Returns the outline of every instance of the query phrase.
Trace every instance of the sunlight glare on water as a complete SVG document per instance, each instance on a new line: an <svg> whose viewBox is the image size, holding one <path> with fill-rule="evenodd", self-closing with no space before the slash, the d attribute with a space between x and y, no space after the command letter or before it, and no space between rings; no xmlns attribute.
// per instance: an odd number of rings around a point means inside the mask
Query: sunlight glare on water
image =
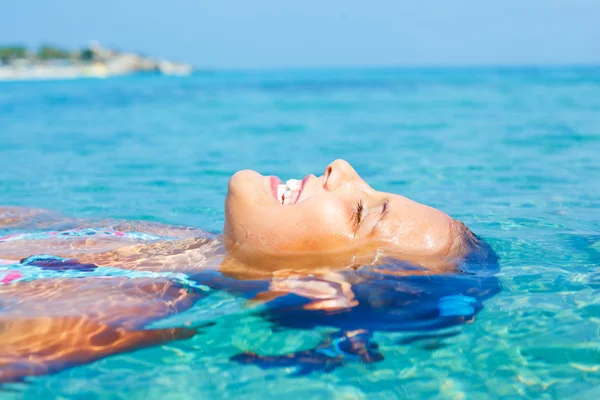
<svg viewBox="0 0 600 400"><path fill-rule="evenodd" d="M217 325L192 339L111 357L50 376L31 378L28 384L14 384L15 392L2 393L3 398L168 398L260 398L266 394L291 398L559 398L600 399L600 68L521 69L491 69L369 70L201 73L183 79L146 76L100 80L0 83L0 204L50 208L72 216L138 219L193 225L216 233L223 229L223 201L229 176L238 170L249 168L286 179L321 173L330 161L344 157L376 189L395 192L441 209L464 222L499 253L501 292L489 299L473 323L458 327L460 334L444 339L397 344L407 333L376 332L375 337L386 360L375 364L350 363L332 372L290 377L291 369L264 370L228 361L242 349L275 355L313 347L319 342L319 330L273 330L267 321L249 313L242 300L221 293L199 302L185 314L197 321L217 321Z"/></svg>

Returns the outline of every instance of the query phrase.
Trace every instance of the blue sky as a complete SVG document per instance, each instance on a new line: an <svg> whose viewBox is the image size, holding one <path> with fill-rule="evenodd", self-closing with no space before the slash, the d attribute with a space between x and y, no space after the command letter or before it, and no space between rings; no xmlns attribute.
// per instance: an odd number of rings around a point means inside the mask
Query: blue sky
<svg viewBox="0 0 600 400"><path fill-rule="evenodd" d="M192 63L199 67L220 68L259 68L369 66L551 64L600 64L600 0L291 0L102 0L98 1L66 0L0 0L0 44L19 43L36 46L44 42L79 48L94 38L103 44Z"/></svg>

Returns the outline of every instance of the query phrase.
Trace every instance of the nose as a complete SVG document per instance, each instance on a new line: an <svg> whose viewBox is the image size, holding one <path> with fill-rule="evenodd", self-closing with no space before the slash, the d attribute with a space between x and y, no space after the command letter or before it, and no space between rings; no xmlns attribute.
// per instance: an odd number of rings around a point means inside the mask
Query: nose
<svg viewBox="0 0 600 400"><path fill-rule="evenodd" d="M323 185L326 190L332 191L344 186L350 187L364 183L358 174L354 169L346 160L338 159L328 165L324 173L324 183Z"/></svg>

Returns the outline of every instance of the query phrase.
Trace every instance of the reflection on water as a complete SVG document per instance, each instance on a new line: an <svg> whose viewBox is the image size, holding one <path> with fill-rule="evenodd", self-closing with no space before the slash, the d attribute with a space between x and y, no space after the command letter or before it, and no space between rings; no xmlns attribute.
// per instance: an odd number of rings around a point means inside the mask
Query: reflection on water
<svg viewBox="0 0 600 400"><path fill-rule="evenodd" d="M330 372L348 362L374 363L385 359L372 335L379 331L429 331L472 322L484 301L501 290L496 276L498 265L496 256L490 251L485 259L470 256L458 271L437 275L392 259L374 266L353 267L321 274L300 274L279 278L255 280L240 280L224 275L217 270L194 266L201 271L188 275L169 271L189 271L195 268L186 262L206 256L214 247L214 239L184 239L119 247L106 255L93 253L89 256L104 263L100 266L70 258L47 255L30 256L15 264L2 267L3 275L13 277L0 286L2 330L0 334L0 382L15 382L30 376L52 373L120 353L191 337L198 333L198 325L208 326L191 319L178 326L146 329L149 324L185 311L211 294L216 297L221 291L255 303L255 308L250 313L268 322L274 332L287 329L308 330L324 327L331 329L314 348L290 353L271 355L244 352L230 357L233 362L256 365L264 369L281 367L294 368L296 375L304 375L315 371ZM14 254L23 243L25 251L29 251L28 240L41 240L42 249L94 248L92 241L82 244L77 241L81 236L94 237L113 232L127 244L132 235L119 231L86 229L74 231L36 231L26 234L4 236L2 240L13 245L9 250ZM418 334L403 340L403 344L432 338L443 339L447 334ZM143 270L153 267L155 276L143 276ZM108 259L126 269L105 264ZM219 324L218 318L212 318L209 325ZM199 257L189 256L193 252L202 253ZM139 238L148 241L147 237L135 234Z"/></svg>
<svg viewBox="0 0 600 400"><path fill-rule="evenodd" d="M67 398L266 398L484 398L600 398L600 370L598 290L600 286L600 162L600 68L557 68L405 69L204 73L180 79L137 77L99 81L9 83L0 86L0 203L44 208L83 218L117 218L189 225L217 232L223 227L223 200L229 175L246 167L287 178L318 172L334 158L347 158L375 189L398 193L444 210L484 236L500 257L501 267L491 280L483 273L454 275L443 282L439 298L422 296L423 321L433 324L478 310L486 288L500 280L502 290L488 299L473 322L429 331L384 331L384 321L401 330L400 318L393 318L393 307L407 300L397 293L386 298L377 291L377 273L366 272L368 280L353 272L347 277L356 287L350 296L342 278L316 282L310 290L300 278L274 284L299 293L276 297L255 283L226 281L220 288L217 278L201 277L198 284L173 271L157 274L153 270L100 268L88 272L43 270L35 266L20 266L24 279L94 276L166 279L197 291L200 299L184 311L147 323L150 330L217 322L192 338L115 355L54 374L31 378L28 385L11 384L16 393L1 392L0 397L12 399ZM239 355L277 356L324 348L319 357L333 357L331 342L348 331L362 337L362 328L372 335L359 343L376 343L385 359L369 365L351 360L329 372L295 376L298 367L262 368L229 360ZM364 312L348 311L360 324L339 313L326 316L319 306L341 306L366 297ZM430 291L426 281L391 276L380 279L383 285ZM452 291L465 280L482 297ZM331 320L332 326L310 328L311 314L319 321ZM300 294L313 295L311 309L303 308ZM48 225L49 230L72 229L80 224ZM407 327L420 319L414 314L404 316ZM442 320L426 316L436 311L447 315ZM65 300L53 312L75 306ZM272 301L267 307L255 298ZM366 318L371 311L382 319ZM110 237L102 243L112 249Z"/></svg>
<svg viewBox="0 0 600 400"><path fill-rule="evenodd" d="M195 333L195 329L183 328L152 330L143 330L146 321L189 307L193 298L181 286L165 280L114 278L105 279L88 277L76 279L45 279L14 283L1 287L2 307L0 314L2 330L0 334L2 345L0 352L0 377L3 382L18 380L26 376L55 372L74 365L90 362L108 355L162 343L179 338L189 338Z"/></svg>

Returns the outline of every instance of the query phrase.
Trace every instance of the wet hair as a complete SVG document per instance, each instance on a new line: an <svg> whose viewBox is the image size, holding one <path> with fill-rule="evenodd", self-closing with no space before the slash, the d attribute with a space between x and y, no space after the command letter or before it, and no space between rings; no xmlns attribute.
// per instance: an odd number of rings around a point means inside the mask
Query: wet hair
<svg viewBox="0 0 600 400"><path fill-rule="evenodd" d="M497 269L499 259L492 247L480 237L475 234L463 223L455 219L454 229L458 244L457 247L458 252L462 257L467 265L477 265L485 269L490 268Z"/></svg>

